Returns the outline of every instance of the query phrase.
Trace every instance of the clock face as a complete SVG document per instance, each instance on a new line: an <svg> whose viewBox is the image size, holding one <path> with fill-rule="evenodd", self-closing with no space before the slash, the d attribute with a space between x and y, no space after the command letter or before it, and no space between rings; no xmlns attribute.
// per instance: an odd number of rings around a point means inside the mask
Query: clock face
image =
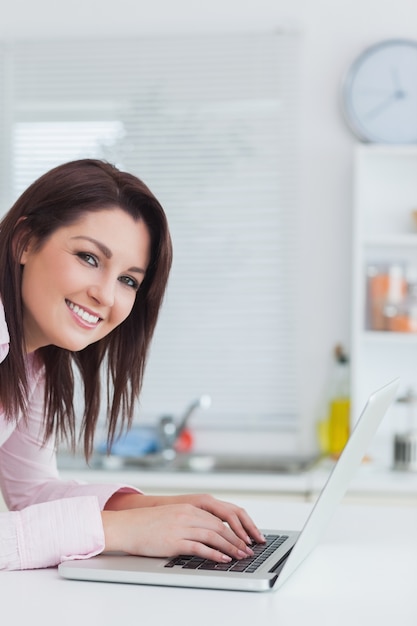
<svg viewBox="0 0 417 626"><path fill-rule="evenodd" d="M375 45L365 51L352 66L346 78L343 88L343 103L348 123L359 138L365 141L387 143L417 143L417 42L405 40L389 40Z"/></svg>

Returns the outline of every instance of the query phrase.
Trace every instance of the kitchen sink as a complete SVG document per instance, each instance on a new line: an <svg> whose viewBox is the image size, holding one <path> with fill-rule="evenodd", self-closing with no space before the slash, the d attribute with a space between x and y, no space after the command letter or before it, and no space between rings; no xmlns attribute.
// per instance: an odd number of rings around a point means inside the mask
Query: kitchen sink
<svg viewBox="0 0 417 626"><path fill-rule="evenodd" d="M170 458L160 453L155 453L132 458L128 457L102 456L101 461L102 468L134 468L146 471L207 473L273 473L296 474L306 471L315 465L319 459L319 455L268 455L212 453L205 454L201 453L183 453L175 455Z"/></svg>

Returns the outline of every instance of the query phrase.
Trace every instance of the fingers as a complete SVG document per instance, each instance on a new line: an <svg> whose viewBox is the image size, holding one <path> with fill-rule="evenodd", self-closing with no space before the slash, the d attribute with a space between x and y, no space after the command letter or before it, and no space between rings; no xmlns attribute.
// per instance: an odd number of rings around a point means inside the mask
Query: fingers
<svg viewBox="0 0 417 626"><path fill-rule="evenodd" d="M184 540L183 547L180 551L181 554L195 556L217 562L218 563L230 563L233 558L240 560L247 557L248 555L237 557L238 556L233 557L226 553L199 542L194 542L190 540Z"/></svg>
<svg viewBox="0 0 417 626"><path fill-rule="evenodd" d="M265 543L265 537L257 527L244 509L238 508L235 510L230 511L225 520L236 535L242 539L248 544L252 543L253 540L258 543Z"/></svg>
<svg viewBox="0 0 417 626"><path fill-rule="evenodd" d="M214 537L210 535L206 537L204 543L207 545L214 545L222 552L238 560L254 555L252 548L243 540L238 537L232 530L223 524L222 523L223 528L222 531L217 531Z"/></svg>
<svg viewBox="0 0 417 626"><path fill-rule="evenodd" d="M189 529L186 539L181 543L183 544L180 551L181 554L188 554L205 558L219 562L229 562L233 559L239 560L253 556L253 552L251 548L241 541L236 545L236 537L230 530L225 527L225 534L220 530L208 530L205 528L197 528Z"/></svg>
<svg viewBox="0 0 417 626"><path fill-rule="evenodd" d="M217 516L204 510L191 505L186 505L182 508L177 520L178 526L186 529L186 538L193 541L215 549L236 559L246 558L253 555L252 549L247 545L246 536L241 538L227 525Z"/></svg>
<svg viewBox="0 0 417 626"><path fill-rule="evenodd" d="M199 506L205 510L210 512L218 517L228 524L235 534L248 545L252 543L253 540L258 543L265 543L265 538L261 532L244 509L233 504L216 499L210 496L204 495Z"/></svg>
<svg viewBox="0 0 417 626"><path fill-rule="evenodd" d="M228 524L235 534L249 546L253 540L258 543L262 543L266 540L253 521L244 509L235 505L219 500L208 494L191 494L193 495L171 496L147 496L141 495L143 506L159 506L165 504L191 504L199 508L212 514Z"/></svg>

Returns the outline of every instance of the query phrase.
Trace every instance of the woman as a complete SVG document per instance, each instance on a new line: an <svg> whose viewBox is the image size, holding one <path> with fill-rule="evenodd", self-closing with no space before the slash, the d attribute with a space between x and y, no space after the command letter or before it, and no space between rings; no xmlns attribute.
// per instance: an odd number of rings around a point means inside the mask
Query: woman
<svg viewBox="0 0 417 626"><path fill-rule="evenodd" d="M100 370L107 368L108 430L109 444L118 430L131 424L134 403L140 391L146 358L168 279L172 256L170 236L163 208L142 181L102 161L85 159L58 166L34 182L17 201L0 223L0 485L10 512L0 513L0 569L21 569L54 566L64 559L85 558L111 549L149 556L171 556L186 553L224 562L252 555L251 540L263 541L263 537L244 510L206 495L159 497L148 496L131 487L120 485L91 485L60 481L56 467L55 444L65 438L74 448L77 437L75 416L73 364L79 370L84 389L85 408L80 431L87 459L91 454L100 405Z"/></svg>

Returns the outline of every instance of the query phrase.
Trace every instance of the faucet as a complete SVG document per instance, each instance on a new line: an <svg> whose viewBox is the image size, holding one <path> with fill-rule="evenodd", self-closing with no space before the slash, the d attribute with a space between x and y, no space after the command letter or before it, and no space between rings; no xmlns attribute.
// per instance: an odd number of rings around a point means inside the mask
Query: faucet
<svg viewBox="0 0 417 626"><path fill-rule="evenodd" d="M160 451L165 460L172 460L176 455L175 444L187 425L189 420L195 411L201 408L206 409L211 406L211 397L208 395L203 395L191 403L187 408L177 424L171 415L161 416L158 427Z"/></svg>

